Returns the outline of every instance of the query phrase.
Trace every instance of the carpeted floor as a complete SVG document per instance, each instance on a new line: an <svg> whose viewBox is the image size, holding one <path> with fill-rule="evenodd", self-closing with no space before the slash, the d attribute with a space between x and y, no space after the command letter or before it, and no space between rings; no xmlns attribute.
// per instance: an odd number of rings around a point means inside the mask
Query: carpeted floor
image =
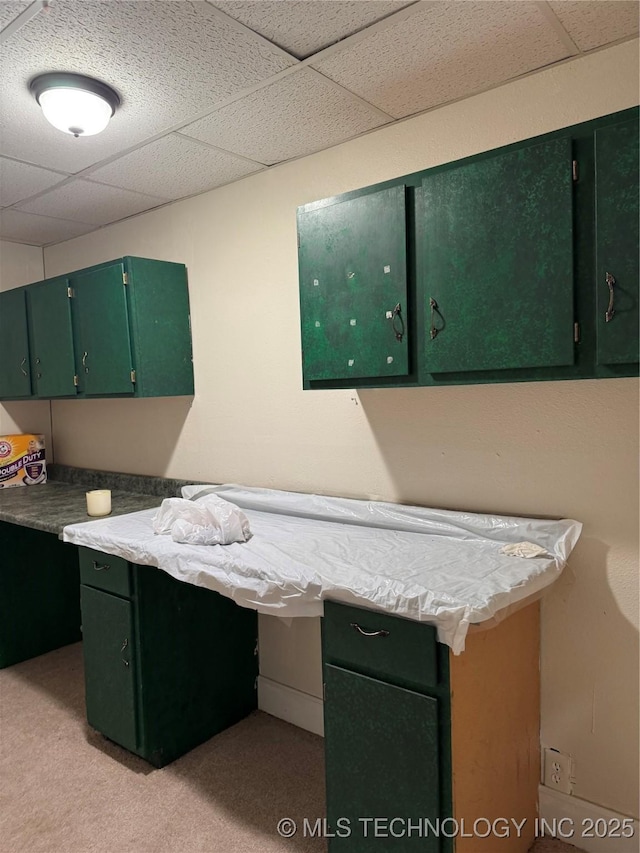
<svg viewBox="0 0 640 853"><path fill-rule="evenodd" d="M298 834L289 839L280 838L275 827L284 816L302 823L303 817L314 819L324 816L323 739L260 712L256 713L159 771L90 730L85 722L81 644L75 644L0 672L0 848L3 853L300 853L325 850L323 841ZM578 853L577 848L544 838L535 844L531 853Z"/></svg>

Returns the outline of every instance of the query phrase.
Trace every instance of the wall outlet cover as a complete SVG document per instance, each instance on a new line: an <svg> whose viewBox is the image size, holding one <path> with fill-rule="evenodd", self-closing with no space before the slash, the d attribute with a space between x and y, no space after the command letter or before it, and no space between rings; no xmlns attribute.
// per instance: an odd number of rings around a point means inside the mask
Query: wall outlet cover
<svg viewBox="0 0 640 853"><path fill-rule="evenodd" d="M545 748L543 757L544 775L544 785L554 790L567 794L571 794L573 790L573 761L571 756L553 748Z"/></svg>

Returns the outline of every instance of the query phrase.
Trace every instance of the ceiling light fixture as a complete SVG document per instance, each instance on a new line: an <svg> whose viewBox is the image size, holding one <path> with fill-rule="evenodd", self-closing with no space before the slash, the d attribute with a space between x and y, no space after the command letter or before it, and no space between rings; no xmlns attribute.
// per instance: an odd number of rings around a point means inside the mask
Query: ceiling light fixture
<svg viewBox="0 0 640 853"><path fill-rule="evenodd" d="M29 89L40 105L47 120L56 128L77 137L94 135L104 130L121 101L116 91L106 84L96 79L84 75L65 72L52 72L40 75L31 80Z"/></svg>

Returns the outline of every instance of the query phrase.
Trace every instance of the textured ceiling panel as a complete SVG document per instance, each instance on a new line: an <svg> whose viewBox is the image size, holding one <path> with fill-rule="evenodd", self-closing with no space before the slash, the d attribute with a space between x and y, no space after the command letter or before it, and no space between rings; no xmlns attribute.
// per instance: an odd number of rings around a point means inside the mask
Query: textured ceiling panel
<svg viewBox="0 0 640 853"><path fill-rule="evenodd" d="M271 164L326 148L387 122L378 113L310 70L303 70L221 109L210 116L184 128L181 132L265 164Z"/></svg>
<svg viewBox="0 0 640 853"><path fill-rule="evenodd" d="M312 64L321 72L385 111L398 118L471 94L566 57L567 51L536 5L528 2L458 2L454 0L426 6L402 20Z"/></svg>
<svg viewBox="0 0 640 853"><path fill-rule="evenodd" d="M259 163L252 163L228 153L222 152L176 134L171 134L92 172L90 178L109 184L137 191L175 199L205 191L230 182L262 168Z"/></svg>
<svg viewBox="0 0 640 853"><path fill-rule="evenodd" d="M106 224L163 204L168 199L135 193L131 191L82 180L76 179L65 185L54 189L36 198L17 205L18 209L46 216L58 216L62 218L95 225Z"/></svg>
<svg viewBox="0 0 640 853"><path fill-rule="evenodd" d="M0 210L0 239L4 239L32 245L42 245L59 242L79 236L93 230L95 226L67 220L36 215L12 209Z"/></svg>
<svg viewBox="0 0 640 853"><path fill-rule="evenodd" d="M41 12L4 43L0 60L2 132L2 153L48 167L74 173L210 108L246 88L264 80L295 63L275 47L221 19L217 12L206 2L106 2L58 0L45 12ZM123 103L105 131L98 136L77 140L50 127L27 89L28 80L36 74L53 70L64 70L88 74L105 80L123 96Z"/></svg>
<svg viewBox="0 0 640 853"><path fill-rule="evenodd" d="M230 0L226 2L215 2L216 6L229 15L299 58L304 58L334 43L407 6L409 2L374 0L353 0L349 3L338 0L269 0L258 2L254 0Z"/></svg>
<svg viewBox="0 0 640 853"><path fill-rule="evenodd" d="M602 2L584 2L584 0L562 0L562 2L551 2L550 6L578 47L582 50L589 50L619 39L637 34L640 8L637 2L626 2L626 0L606 0Z"/></svg>
<svg viewBox="0 0 640 853"><path fill-rule="evenodd" d="M3 0L0 3L0 30L4 29L9 24L29 6L31 2L12 2L12 0Z"/></svg>
<svg viewBox="0 0 640 853"><path fill-rule="evenodd" d="M19 201L27 198L65 180L65 175L48 171L34 166L0 157L0 207L7 207Z"/></svg>

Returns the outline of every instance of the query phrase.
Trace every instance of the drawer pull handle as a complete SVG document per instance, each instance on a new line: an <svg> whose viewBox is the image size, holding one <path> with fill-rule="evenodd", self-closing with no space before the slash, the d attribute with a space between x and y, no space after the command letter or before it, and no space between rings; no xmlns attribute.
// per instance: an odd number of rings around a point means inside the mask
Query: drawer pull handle
<svg viewBox="0 0 640 853"><path fill-rule="evenodd" d="M108 564L100 564L96 561L94 559L93 563L93 567L95 571L99 571L108 570L111 568Z"/></svg>
<svg viewBox="0 0 640 853"><path fill-rule="evenodd" d="M375 631L370 632L363 629L359 624L353 622L349 624L353 628L359 633L364 636L369 637L385 637L389 636L389 631L382 629Z"/></svg>
<svg viewBox="0 0 640 853"><path fill-rule="evenodd" d="M125 638L122 644L121 649L121 656L127 648L128 646L128 640L129 639ZM130 666L130 662L123 657L122 656L122 661L125 666L128 667Z"/></svg>
<svg viewBox="0 0 640 853"><path fill-rule="evenodd" d="M609 322L612 320L615 313L614 306L614 287L616 283L615 277L611 273L607 272L605 278L606 283L609 289L609 302L608 307L605 313L605 322Z"/></svg>

